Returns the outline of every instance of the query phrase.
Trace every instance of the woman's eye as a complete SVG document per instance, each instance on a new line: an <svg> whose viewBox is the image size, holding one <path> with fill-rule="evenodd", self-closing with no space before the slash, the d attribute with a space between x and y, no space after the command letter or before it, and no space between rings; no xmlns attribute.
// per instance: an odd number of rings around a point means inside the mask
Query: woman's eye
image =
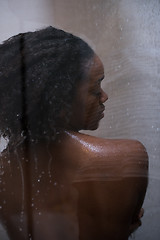
<svg viewBox="0 0 160 240"><path fill-rule="evenodd" d="M92 94L96 96L100 96L101 93L99 89L95 89L97 90L93 90L92 93Z"/></svg>
<svg viewBox="0 0 160 240"><path fill-rule="evenodd" d="M91 94L95 95L93 96L98 96L98 98L101 94L101 80L98 80L95 85L94 88L91 89Z"/></svg>
<svg viewBox="0 0 160 240"><path fill-rule="evenodd" d="M101 86L101 80L98 81L98 86Z"/></svg>

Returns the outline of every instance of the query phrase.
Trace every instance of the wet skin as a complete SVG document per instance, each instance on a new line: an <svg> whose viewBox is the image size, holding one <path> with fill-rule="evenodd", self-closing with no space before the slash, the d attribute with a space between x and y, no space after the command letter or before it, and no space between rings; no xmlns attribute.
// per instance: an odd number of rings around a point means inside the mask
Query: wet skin
<svg viewBox="0 0 160 240"><path fill-rule="evenodd" d="M108 97L101 88L100 83L104 76L104 72L103 65L99 58L95 55L86 67L88 72L85 80L78 87L77 95L73 104L73 115L67 128L60 131L55 141L46 144L44 142L31 146L27 154L21 146L6 156L1 157L4 173L1 177L2 190L0 199L1 211L1 220L4 224L11 239L21 240L28 239L28 235L31 230L33 240L59 240L63 239L68 240L97 240L101 239L118 240L127 240L131 232L138 228L140 224L141 210L147 186L148 164L148 159L146 151L142 144L137 141L127 140L119 140L103 139L79 133L79 129L87 129L92 130L97 128L100 120L103 116L104 104ZM76 229L79 224L79 235Z"/></svg>
<svg viewBox="0 0 160 240"><path fill-rule="evenodd" d="M1 192L1 219L4 224L11 239L28 239L28 224L32 232L33 239L39 240L48 239L48 240L55 239L59 240L63 239L86 240L94 239L127 240L131 232L140 226L140 213L144 198L147 185L147 168L148 162L146 152L142 144L136 141L128 140L110 140L98 138L70 131L66 131L59 135L57 142L51 143L48 146L43 144L30 149L30 164L24 157L24 153L19 149L17 153L10 154L10 163L3 158L3 165L5 173L2 177L4 191ZM24 181L30 176L25 176L26 162L30 168L31 200L29 211L27 207L29 194ZM30 215L31 219L27 222L26 217ZM79 238L77 231L78 224L79 226ZM35 155L38 160L36 162Z"/></svg>
<svg viewBox="0 0 160 240"><path fill-rule="evenodd" d="M141 209L143 202L147 186L148 166L148 159L146 151L142 144L137 141L129 140L111 140L97 138L72 132L66 132L67 136L67 145L66 149L71 152L72 147L75 149L80 161L78 170L73 182L79 192L79 200L78 211L80 231L80 239L84 240L93 239L127 240L130 234L134 232L141 224L141 219L143 210ZM73 150L70 159L76 159Z"/></svg>

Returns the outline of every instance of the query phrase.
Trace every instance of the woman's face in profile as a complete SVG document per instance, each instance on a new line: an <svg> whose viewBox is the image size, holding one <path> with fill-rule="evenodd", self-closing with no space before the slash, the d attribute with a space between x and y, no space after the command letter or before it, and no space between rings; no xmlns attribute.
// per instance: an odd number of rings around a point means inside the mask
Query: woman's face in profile
<svg viewBox="0 0 160 240"><path fill-rule="evenodd" d="M87 75L86 79L79 83L79 84L77 88L77 93L74 100L73 107L73 112L70 124L73 130L94 130L98 128L99 122L104 116L104 112L103 114L105 108L103 103L108 99L108 98L107 94L103 91L101 87L101 83L104 78L104 68L102 63L98 56L95 55L92 60L90 60L86 67L86 71Z"/></svg>

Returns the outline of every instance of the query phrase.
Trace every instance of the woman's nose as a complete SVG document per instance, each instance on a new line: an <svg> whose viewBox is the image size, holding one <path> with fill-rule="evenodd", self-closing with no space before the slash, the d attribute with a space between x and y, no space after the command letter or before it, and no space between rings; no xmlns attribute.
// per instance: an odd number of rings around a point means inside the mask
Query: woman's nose
<svg viewBox="0 0 160 240"><path fill-rule="evenodd" d="M103 103L107 101L108 100L108 96L106 92L102 90L104 89L101 89L101 90L101 98L100 99L101 103Z"/></svg>

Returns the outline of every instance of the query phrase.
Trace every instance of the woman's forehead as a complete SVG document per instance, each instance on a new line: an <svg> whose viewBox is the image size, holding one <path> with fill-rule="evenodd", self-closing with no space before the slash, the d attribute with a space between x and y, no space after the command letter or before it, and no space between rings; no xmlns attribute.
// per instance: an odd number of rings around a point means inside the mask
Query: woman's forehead
<svg viewBox="0 0 160 240"><path fill-rule="evenodd" d="M77 90L78 89L83 89L87 88L98 81L103 79L104 77L104 69L103 64L99 57L96 55L95 54L93 58L89 60L85 66L85 76L83 80L84 81L79 82Z"/></svg>
<svg viewBox="0 0 160 240"><path fill-rule="evenodd" d="M104 67L102 62L98 56L96 54L93 59L91 61L89 75L90 78L94 78L95 80L97 79L98 81L99 77L101 80L104 76Z"/></svg>
<svg viewBox="0 0 160 240"><path fill-rule="evenodd" d="M87 66L85 67L90 69L91 68L95 68L102 69L104 72L104 67L102 62L98 55L95 54L93 57L93 58L90 59L86 65Z"/></svg>

